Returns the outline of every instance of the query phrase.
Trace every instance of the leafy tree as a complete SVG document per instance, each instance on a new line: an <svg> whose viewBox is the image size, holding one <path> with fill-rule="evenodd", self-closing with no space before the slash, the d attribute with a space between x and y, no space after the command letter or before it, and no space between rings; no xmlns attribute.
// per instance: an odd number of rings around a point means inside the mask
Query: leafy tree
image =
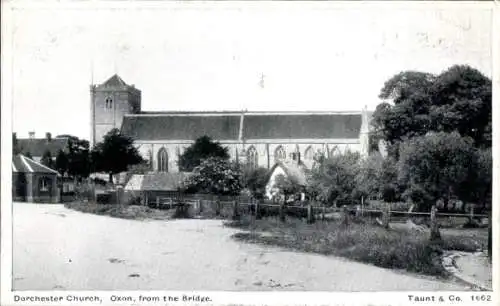
<svg viewBox="0 0 500 306"><path fill-rule="evenodd" d="M373 153L365 159L361 161L358 170L355 175L356 188L353 194L356 197L365 196L363 197L374 196L388 202L393 202L399 198L400 188L397 180L398 174L397 164L392 157L383 158L380 153Z"/></svg>
<svg viewBox="0 0 500 306"><path fill-rule="evenodd" d="M88 177L91 171L91 165L89 145L89 141L73 136L68 137L67 152L66 156L67 160L67 171L70 176L75 177L79 179L83 178Z"/></svg>
<svg viewBox="0 0 500 306"><path fill-rule="evenodd" d="M295 195L302 191L304 187L300 185L288 176L285 176L281 174L276 176L274 186L278 191L279 189L280 194L284 195L285 201L291 196Z"/></svg>
<svg viewBox="0 0 500 306"><path fill-rule="evenodd" d="M127 170L130 165L135 165L141 163L143 160L137 150L133 145L133 140L127 136L121 135L119 129L113 129L105 135L103 141L95 145L91 152L91 155L94 171L101 172L105 172L109 174L109 182L113 183L113 175Z"/></svg>
<svg viewBox="0 0 500 306"><path fill-rule="evenodd" d="M68 158L66 154L63 150L59 150L57 156L56 155L55 166L56 170L63 175L68 172L69 164Z"/></svg>
<svg viewBox="0 0 500 306"><path fill-rule="evenodd" d="M41 159L41 164L42 164L52 169L54 166L54 161L52 160L52 156L50 151L48 150L46 150L43 155Z"/></svg>
<svg viewBox="0 0 500 306"><path fill-rule="evenodd" d="M472 139L463 137L457 132L449 133L439 132L413 138L403 143L400 149L399 172L399 179L403 182L407 189L405 195L413 199L416 197L421 201L419 209L428 211L432 205L439 199L443 199L446 207L451 198L460 194L462 188L466 185L469 180L471 170L471 166L475 157L475 152Z"/></svg>
<svg viewBox="0 0 500 306"><path fill-rule="evenodd" d="M483 209L485 209L487 204L491 204L492 198L492 175L493 169L492 152L491 147L487 149L478 149L475 153L475 158L470 170L471 170L468 182L462 186L460 195L464 200L476 203L481 204Z"/></svg>
<svg viewBox="0 0 500 306"><path fill-rule="evenodd" d="M225 159L218 157L210 157L200 162L202 163L193 170L193 175L188 178L185 185L188 192L199 192L218 195L238 195L242 188L242 175L241 171L237 165Z"/></svg>
<svg viewBox="0 0 500 306"><path fill-rule="evenodd" d="M212 157L218 157L226 160L229 159L229 155L227 149L223 147L217 142L213 141L209 136L203 136L195 140L197 141L193 144L184 151L184 152L179 158L178 166L181 171L185 171L190 172L196 167L200 165L203 160Z"/></svg>
<svg viewBox="0 0 500 306"><path fill-rule="evenodd" d="M254 198L261 199L264 197L266 191L265 189L267 182L269 178L269 169L260 167L258 168L248 168L243 170L242 177L243 186L249 190Z"/></svg>
<svg viewBox="0 0 500 306"><path fill-rule="evenodd" d="M375 136L386 141L389 146L388 151L391 156L398 158L399 143L411 138L424 135L430 131L440 131L451 132L456 130L463 136L470 136L477 147L491 147L491 81L477 70L465 65L456 65L436 76L428 73L411 71L401 72L387 81L381 91L380 98L387 100L392 100L393 104L385 102L379 105L374 112L372 123L375 132Z"/></svg>
<svg viewBox="0 0 500 306"><path fill-rule="evenodd" d="M324 158L318 159L318 166L312 169L309 179L309 189L308 191L310 195L320 201L331 205L337 201L347 200L350 199L356 188L356 174L358 170L360 157L358 153L347 153L342 155L337 155L330 158Z"/></svg>
<svg viewBox="0 0 500 306"><path fill-rule="evenodd" d="M452 132L456 130L463 136L467 136L472 138L476 146L481 147L491 147L492 95L492 84L490 79L477 70L466 65L455 65L439 75L433 83L431 88L432 94L432 104L430 112L432 120L432 129L438 131Z"/></svg>

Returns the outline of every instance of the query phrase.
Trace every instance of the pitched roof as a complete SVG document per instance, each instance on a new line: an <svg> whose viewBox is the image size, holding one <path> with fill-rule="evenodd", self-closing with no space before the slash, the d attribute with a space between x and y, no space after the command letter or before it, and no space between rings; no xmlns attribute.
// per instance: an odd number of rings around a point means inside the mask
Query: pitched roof
<svg viewBox="0 0 500 306"><path fill-rule="evenodd" d="M165 173L150 173L142 175L136 174L131 177L125 188L127 190L158 191L176 191L182 186L185 179L189 177L191 173L182 172L174 173Z"/></svg>
<svg viewBox="0 0 500 306"><path fill-rule="evenodd" d="M30 139L28 138L21 138L17 140L20 151L25 154L29 152L33 157L40 157L48 150L51 154L51 156L55 158L60 150L67 150L68 138L54 138L49 141L45 138Z"/></svg>
<svg viewBox="0 0 500 306"><path fill-rule="evenodd" d="M116 74L115 74L102 84L102 86L110 87L125 86L129 86L123 80L121 77Z"/></svg>
<svg viewBox="0 0 500 306"><path fill-rule="evenodd" d="M358 138L361 125L361 114L284 114L275 116L267 115L245 115L244 121L243 136L246 139L312 139L343 138Z"/></svg>
<svg viewBox="0 0 500 306"><path fill-rule="evenodd" d="M186 116L187 115L164 114L166 115L151 115L125 116L122 125L122 133L134 139L147 140L193 140L202 136L207 135L217 140L238 140L240 116L235 115L206 116L194 114Z"/></svg>
<svg viewBox="0 0 500 306"><path fill-rule="evenodd" d="M207 135L216 140L239 140L240 130L240 123L243 139L320 139L343 138L358 138L362 122L361 113L327 113L295 112L291 113L283 112L248 112L244 113L238 112L169 112L161 113L144 113L125 116L122 125L122 133L138 140L193 140L203 135Z"/></svg>
<svg viewBox="0 0 500 306"><path fill-rule="evenodd" d="M12 166L12 171L16 173L43 173L58 174L58 172L39 163L21 154L19 154L13 157Z"/></svg>
<svg viewBox="0 0 500 306"><path fill-rule="evenodd" d="M281 161L276 163L271 169L270 173L274 172L277 167L281 167L285 172L290 180L294 183L303 186L307 186L307 169L303 163L298 164L292 161L286 160L288 161Z"/></svg>

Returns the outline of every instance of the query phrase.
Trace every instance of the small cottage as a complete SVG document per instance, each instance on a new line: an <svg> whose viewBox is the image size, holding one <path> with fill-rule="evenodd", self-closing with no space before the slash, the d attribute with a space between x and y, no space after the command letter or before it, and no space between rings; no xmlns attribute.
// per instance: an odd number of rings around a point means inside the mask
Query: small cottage
<svg viewBox="0 0 500 306"><path fill-rule="evenodd" d="M308 169L304 164L300 162L300 159L296 159L289 161L287 160L278 162L271 168L269 178L266 185L266 198L271 199L283 194L283 192L280 188L278 180L279 180L280 175L290 183L294 185L301 195L301 200L304 200L304 192L307 185L307 173Z"/></svg>
<svg viewBox="0 0 500 306"><path fill-rule="evenodd" d="M13 157L12 166L12 195L14 201L45 203L55 203L59 202L59 196L58 181L59 173L21 154L19 154Z"/></svg>
<svg viewBox="0 0 500 306"><path fill-rule="evenodd" d="M185 181L192 173L180 172L175 173L167 172L161 172L159 173L137 174L132 175L128 181L124 189L126 193L131 194L142 199L143 204L155 202L157 197L175 198L179 196L179 191L183 186Z"/></svg>

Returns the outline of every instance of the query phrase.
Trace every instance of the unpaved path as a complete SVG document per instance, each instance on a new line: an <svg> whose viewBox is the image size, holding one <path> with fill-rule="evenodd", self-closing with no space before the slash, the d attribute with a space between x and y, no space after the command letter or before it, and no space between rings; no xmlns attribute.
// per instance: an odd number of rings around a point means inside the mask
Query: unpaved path
<svg viewBox="0 0 500 306"><path fill-rule="evenodd" d="M239 230L224 227L221 221L211 220L142 221L119 219L82 213L66 209L61 205L41 205L14 203L13 284L15 290L223 290L243 291L248 290L383 291L394 290L461 290L469 289L453 283L414 276L334 257L292 252L258 245L236 242L230 236Z"/></svg>

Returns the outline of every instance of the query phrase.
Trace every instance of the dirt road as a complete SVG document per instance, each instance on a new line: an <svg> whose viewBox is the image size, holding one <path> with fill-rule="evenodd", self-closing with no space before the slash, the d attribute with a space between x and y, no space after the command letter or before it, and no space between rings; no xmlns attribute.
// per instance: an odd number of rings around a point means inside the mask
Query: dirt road
<svg viewBox="0 0 500 306"><path fill-rule="evenodd" d="M15 290L42 290L46 289L73 290L226 290L237 291L254 290L374 291L405 290L464 290L468 289L457 284L419 277L333 257L293 252L257 245L236 242L230 236L238 230L222 226L222 221L208 220L141 221L119 219L82 213L66 209L61 205L41 205L14 203L13 284Z"/></svg>

